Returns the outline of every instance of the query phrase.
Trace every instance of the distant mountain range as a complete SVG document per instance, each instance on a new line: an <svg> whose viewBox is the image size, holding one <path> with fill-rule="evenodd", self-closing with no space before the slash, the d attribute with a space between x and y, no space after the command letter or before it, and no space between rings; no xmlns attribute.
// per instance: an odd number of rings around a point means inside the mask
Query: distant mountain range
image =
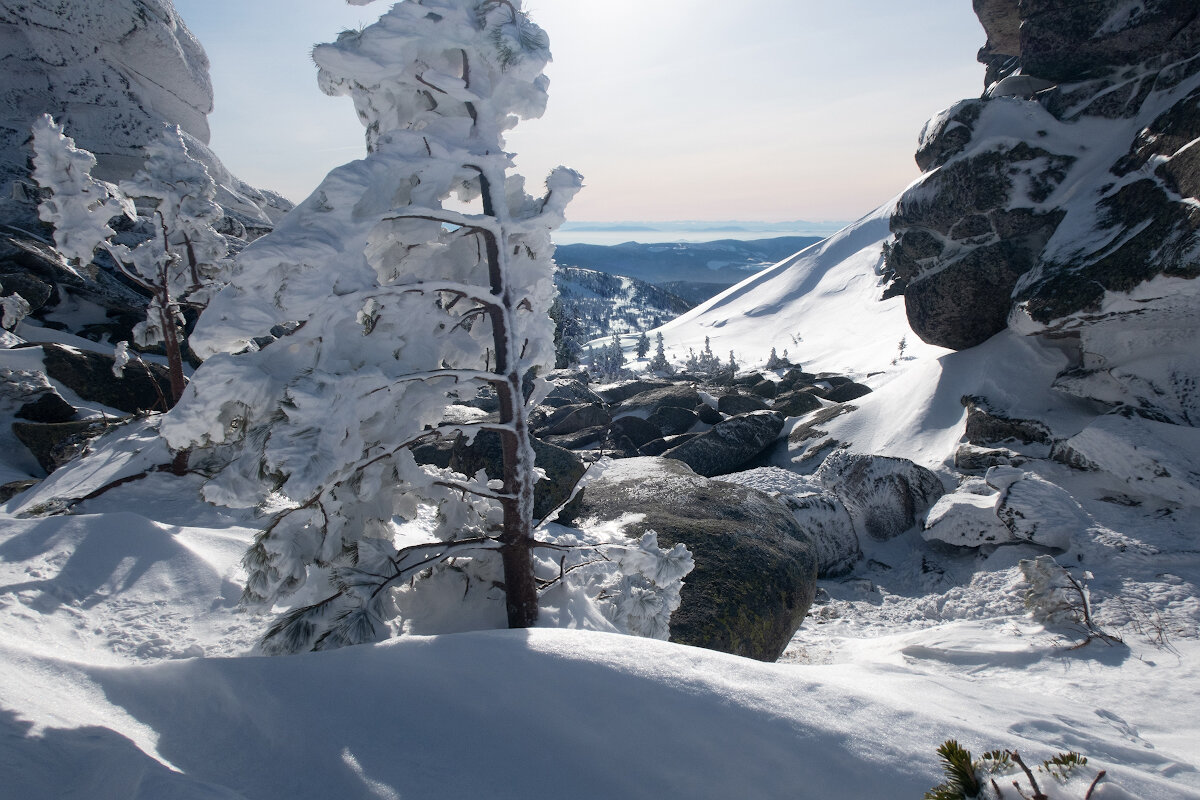
<svg viewBox="0 0 1200 800"><path fill-rule="evenodd" d="M702 233L711 231L722 232L776 233L792 235L814 235L824 237L844 227L847 223L843 221L808 221L802 220L779 222L739 221L684 221L658 222L634 221L599 222L589 221L567 221L558 230L565 232L591 231L670 232Z"/></svg>
<svg viewBox="0 0 1200 800"><path fill-rule="evenodd" d="M821 240L814 236L790 236L745 241L730 239L698 243L681 242L649 244L631 242L617 245L569 244L558 246L555 256L558 265L590 269L637 279L656 285L671 284L673 292L693 302L705 299L765 268Z"/></svg>

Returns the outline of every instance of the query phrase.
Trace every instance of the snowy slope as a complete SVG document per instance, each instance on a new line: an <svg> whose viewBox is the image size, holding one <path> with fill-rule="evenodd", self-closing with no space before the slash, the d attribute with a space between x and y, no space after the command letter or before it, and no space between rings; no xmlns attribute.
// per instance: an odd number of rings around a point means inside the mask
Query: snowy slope
<svg viewBox="0 0 1200 800"><path fill-rule="evenodd" d="M708 336L716 353L736 352L739 363L765 363L772 346L780 353L785 349L810 372L827 371L861 377L890 367L899 354L899 342L905 339L905 356L933 357L950 351L922 344L909 330L901 297L879 302L883 285L879 276L882 243L889 237L888 222L893 205L887 204L836 234L758 273L661 328L669 354L681 359L690 347L700 352Z"/></svg>

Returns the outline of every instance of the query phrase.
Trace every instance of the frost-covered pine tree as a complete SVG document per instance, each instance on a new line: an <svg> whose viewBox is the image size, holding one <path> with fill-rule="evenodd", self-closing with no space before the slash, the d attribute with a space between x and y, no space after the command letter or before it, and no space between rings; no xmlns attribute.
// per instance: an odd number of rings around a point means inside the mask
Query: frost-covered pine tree
<svg viewBox="0 0 1200 800"><path fill-rule="evenodd" d="M173 403L178 401L184 389L182 346L184 318L180 307L184 303L203 308L215 292L226 283L232 264L225 239L213 227L224 214L215 200L217 187L203 163L190 156L178 126L169 126L158 140L146 146L144 166L130 179L120 183L120 191L127 197L136 198L149 213L153 235L133 248L116 244L107 249L127 276L151 292L145 320L134 327L134 341L142 347L163 344L168 363Z"/></svg>
<svg viewBox="0 0 1200 800"><path fill-rule="evenodd" d="M76 146L73 139L65 135L63 127L47 114L37 119L32 126L34 156L32 178L50 194L39 205L39 218L53 226L55 247L69 266L86 269L92 261L96 248L115 234L109 223L115 216L125 215L132 219L136 217L133 203L121 193L115 185L92 177L91 172L97 162L93 154Z"/></svg>
<svg viewBox="0 0 1200 800"><path fill-rule="evenodd" d="M650 342L647 334L643 331L637 340L635 351L638 359L644 359L649 351L650 346Z"/></svg>
<svg viewBox="0 0 1200 800"><path fill-rule="evenodd" d="M539 402L542 380L526 400L522 378L553 363L551 234L582 180L561 166L548 177L545 196L530 197L503 147L503 133L520 119L540 116L546 103L548 39L513 0L404 0L364 30L348 31L312 51L325 92L350 95L367 130L368 157L338 168L270 234L239 254L238 274L203 315L191 343L206 360L161 429L172 447L211 446L226 459L205 489L206 498L229 506L259 505L269 517L246 557L248 602L271 604L292 595L296 607L267 632L262 645L269 653L321 649L382 638L401 629L409 589L449 575L462 582L455 598L503 589L508 626L527 627L537 619L538 592L533 570L533 490L536 477L526 404ZM416 463L413 447L442 438L471 438L484 430L499 433L503 456L502 479L462 475ZM487 384L501 401L498 422L465 422L445 417L447 405ZM430 540L402 547L393 520L422 518ZM469 205L466 212L445 207L451 197Z"/></svg>
<svg viewBox="0 0 1200 800"><path fill-rule="evenodd" d="M649 369L654 372L664 374L670 374L674 371L666 357L664 339L661 332L657 332L656 337L654 354L648 365Z"/></svg>
<svg viewBox="0 0 1200 800"><path fill-rule="evenodd" d="M190 156L177 126L168 127L161 138L146 147L144 167L119 187L90 177L97 160L90 152L79 148L47 114L33 124L34 179L51 194L39 206L39 217L55 226L55 247L69 263L85 268L92 260L96 248L103 246L126 276L151 293L146 319L134 328L134 340L143 347L162 343L167 357L173 402L177 401L184 388L181 302L202 308L226 281L231 264L225 239L212 227L224 214L215 200L216 186L203 164ZM137 220L135 197L150 214L145 221L151 235L135 247L110 243L114 233L108 222L120 213Z"/></svg>

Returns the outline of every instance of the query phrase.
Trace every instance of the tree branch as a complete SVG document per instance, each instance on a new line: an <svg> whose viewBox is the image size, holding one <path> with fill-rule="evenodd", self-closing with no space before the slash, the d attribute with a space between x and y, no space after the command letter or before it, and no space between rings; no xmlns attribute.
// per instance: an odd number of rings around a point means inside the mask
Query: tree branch
<svg viewBox="0 0 1200 800"><path fill-rule="evenodd" d="M514 495L500 493L486 492L457 481L445 480L434 481L434 485L461 491L470 494L481 497L498 501L515 499Z"/></svg>

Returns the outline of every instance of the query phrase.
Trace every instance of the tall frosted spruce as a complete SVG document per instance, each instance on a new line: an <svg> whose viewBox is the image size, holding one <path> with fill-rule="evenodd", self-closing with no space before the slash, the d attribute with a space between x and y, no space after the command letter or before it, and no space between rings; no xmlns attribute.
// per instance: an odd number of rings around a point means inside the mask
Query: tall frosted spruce
<svg viewBox="0 0 1200 800"><path fill-rule="evenodd" d="M520 119L540 116L546 103L548 38L521 10L521 0L405 0L363 31L348 31L313 50L323 91L351 96L367 132L368 157L337 169L269 235L249 246L238 258L239 275L209 306L191 341L206 361L161 429L172 447L207 446L218 462L204 493L214 503L263 508L265 525L244 560L249 576L244 599L267 605L291 596L296 606L263 637L267 653L322 649L384 638L404 627L396 594L446 569L460 573L469 592L504 587L509 627L532 626L539 610L532 555L534 467L526 405L539 401L540 380L528 402L522 392L522 377L553 364L551 240L566 204L582 185L579 175L560 166L548 177L544 197L529 197L503 146L503 133ZM449 436L470 439L484 430L500 434L504 475L497 481L417 464L411 449ZM447 416L447 406L485 386L493 387L501 403L498 422ZM415 545L398 539L393 520L423 516L433 540ZM445 208L454 196L473 214Z"/></svg>

